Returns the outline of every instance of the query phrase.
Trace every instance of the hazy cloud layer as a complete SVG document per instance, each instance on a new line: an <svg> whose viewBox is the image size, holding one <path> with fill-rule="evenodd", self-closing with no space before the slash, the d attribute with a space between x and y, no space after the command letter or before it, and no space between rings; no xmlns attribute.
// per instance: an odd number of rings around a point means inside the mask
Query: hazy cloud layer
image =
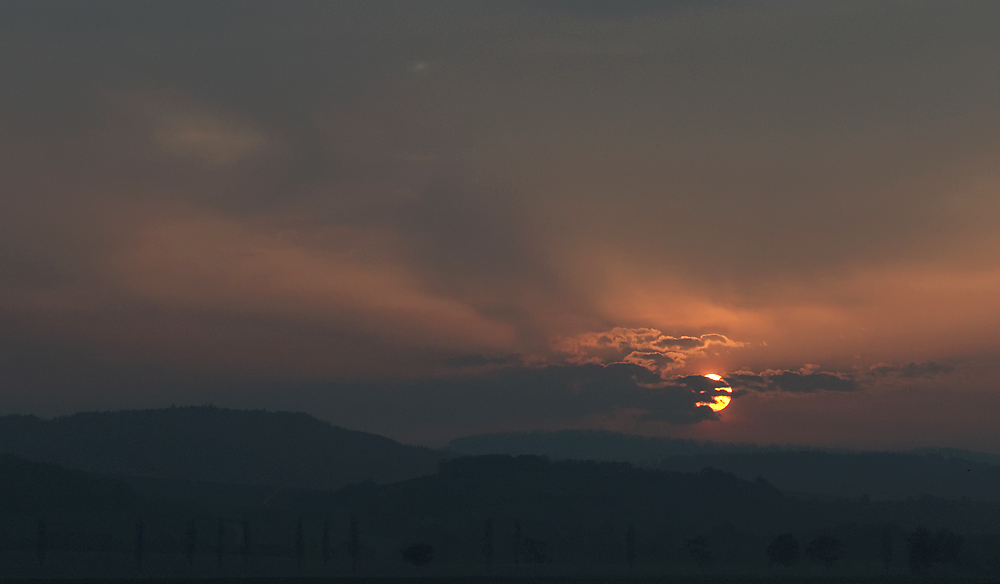
<svg viewBox="0 0 1000 584"><path fill-rule="evenodd" d="M368 404L390 420L391 404L432 387L419 380L502 375L484 386L504 395L520 370L533 388L548 365L552 379L586 373L587 386L614 392L609 376L626 364L664 381L735 370L744 393L714 427L721 436L741 405L776 400L877 399L849 389L928 382L948 396L987 386L999 371L984 366L963 385L949 365L1000 354L1000 202L997 22L1000 6L991 3L647 2L212 2L172 2L7 2L0 5L0 206L0 319L5 328L7 387L0 409L25 411L89 391L78 403L141 405L184 393L150 377L129 393L73 376L54 355L68 354L96 379L125 379L128 371L183 371L186 384L201 387L227 378L250 405L249 379L285 386L314 382L331 388L323 401L286 403L321 411L366 382L387 390ZM679 424L700 418L689 388L648 394L632 387L619 400L565 414L562 421L629 409ZM44 400L25 390L34 374L45 380ZM528 400L506 419L535 419ZM373 414L363 424L389 429Z"/></svg>

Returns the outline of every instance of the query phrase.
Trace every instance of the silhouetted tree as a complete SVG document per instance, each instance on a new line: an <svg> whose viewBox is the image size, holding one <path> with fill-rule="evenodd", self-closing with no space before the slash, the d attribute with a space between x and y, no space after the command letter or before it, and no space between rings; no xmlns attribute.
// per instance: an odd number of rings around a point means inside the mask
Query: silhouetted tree
<svg viewBox="0 0 1000 584"><path fill-rule="evenodd" d="M703 536L700 536L686 540L685 545L685 549L690 557L693 559L698 567L703 570L712 564L713 559L709 548L707 539Z"/></svg>
<svg viewBox="0 0 1000 584"><path fill-rule="evenodd" d="M433 547L425 543L416 543L404 549L401 553L403 560L413 565L418 568L430 562L433 558Z"/></svg>
<svg viewBox="0 0 1000 584"><path fill-rule="evenodd" d="M188 524L185 536L185 553L189 563L189 565L193 570L193 564L197 546L197 540L196 521L193 517Z"/></svg>
<svg viewBox="0 0 1000 584"><path fill-rule="evenodd" d="M325 520L322 525L321 554L322 560L325 564L332 558L332 552L330 542L330 537L331 523L329 520Z"/></svg>
<svg viewBox="0 0 1000 584"><path fill-rule="evenodd" d="M251 552L251 532L250 525L248 520L244 520L242 523L242 536L241 555L245 566L248 564Z"/></svg>
<svg viewBox="0 0 1000 584"><path fill-rule="evenodd" d="M964 543L964 538L960 535L954 533L947 529L941 529L935 535L936 558L939 562L957 565L961 559L961 554Z"/></svg>
<svg viewBox="0 0 1000 584"><path fill-rule="evenodd" d="M223 564L225 550L225 521L220 518L217 533L216 552L220 568Z"/></svg>
<svg viewBox="0 0 1000 584"><path fill-rule="evenodd" d="M799 556L799 542L789 533L778 535L772 540L767 549L767 554L770 562L788 568L797 563Z"/></svg>
<svg viewBox="0 0 1000 584"><path fill-rule="evenodd" d="M523 544L521 525L520 519L515 517L514 524L514 563L519 564L521 559Z"/></svg>
<svg viewBox="0 0 1000 584"><path fill-rule="evenodd" d="M630 569L634 566L637 556L636 531L633 523L631 521L627 523L625 538L625 550L627 563Z"/></svg>
<svg viewBox="0 0 1000 584"><path fill-rule="evenodd" d="M44 565L48 544L48 539L46 519L42 516L38 522L37 528L36 549L36 555L40 567Z"/></svg>
<svg viewBox="0 0 1000 584"><path fill-rule="evenodd" d="M360 547L358 522L356 517L351 517L349 524L348 547L348 553L351 560L352 569L352 573L356 573L357 569Z"/></svg>
<svg viewBox="0 0 1000 584"><path fill-rule="evenodd" d="M918 528L908 538L909 565L913 571L920 573L936 563L957 563L960 558L961 549L964 543L962 537L946 529L942 529L933 534L924 528Z"/></svg>
<svg viewBox="0 0 1000 584"><path fill-rule="evenodd" d="M524 538L525 554L525 559L527 563L547 563L551 561L547 553L546 544L542 541L530 538Z"/></svg>
<svg viewBox="0 0 1000 584"><path fill-rule="evenodd" d="M907 538L908 548L908 560L911 569L916 572L921 572L933 563L932 537L929 531L923 528L918 528Z"/></svg>
<svg viewBox="0 0 1000 584"><path fill-rule="evenodd" d="M299 517L297 523L295 541L295 552L297 567L301 570L305 550L303 521L301 517Z"/></svg>
<svg viewBox="0 0 1000 584"><path fill-rule="evenodd" d="M826 569L830 569L834 563L843 556L843 543L838 539L829 535L823 535L811 541L806 547L805 553L809 560L814 563L823 564Z"/></svg>
<svg viewBox="0 0 1000 584"><path fill-rule="evenodd" d="M135 546L134 553L137 571L141 571L142 563L145 549L145 528L143 520L140 517L135 524Z"/></svg>
<svg viewBox="0 0 1000 584"><path fill-rule="evenodd" d="M881 557L884 569L888 572L891 564L893 552L893 545L892 529L887 525L882 531L881 544Z"/></svg>
<svg viewBox="0 0 1000 584"><path fill-rule="evenodd" d="M492 566L494 555L494 543L493 522L492 518L487 518L486 523L484 536L483 553L487 568L488 571Z"/></svg>

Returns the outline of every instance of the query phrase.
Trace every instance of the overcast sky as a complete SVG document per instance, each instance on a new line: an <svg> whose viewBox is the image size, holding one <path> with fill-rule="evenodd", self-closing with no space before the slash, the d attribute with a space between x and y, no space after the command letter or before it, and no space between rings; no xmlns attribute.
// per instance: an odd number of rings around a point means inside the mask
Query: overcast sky
<svg viewBox="0 0 1000 584"><path fill-rule="evenodd" d="M445 2L52 2L33 0L0 5L0 413L68 414L76 411L197 404L303 410L342 426L431 445L474 432L582 427L715 440L869 447L957 446L1000 452L1000 187L1000 3L940 2L571 1ZM698 404L718 390L698 375L718 373L737 391L729 408L717 414Z"/></svg>

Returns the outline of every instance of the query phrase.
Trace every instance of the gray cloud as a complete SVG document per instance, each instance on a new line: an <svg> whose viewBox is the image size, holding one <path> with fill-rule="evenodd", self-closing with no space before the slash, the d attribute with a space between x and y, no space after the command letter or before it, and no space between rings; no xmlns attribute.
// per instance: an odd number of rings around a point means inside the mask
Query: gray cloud
<svg viewBox="0 0 1000 584"><path fill-rule="evenodd" d="M783 370L768 370L758 374L750 372L738 372L726 374L725 379L730 383L734 390L755 391L759 392L780 391L795 393L806 393L818 391L856 391L863 388L854 375L850 374L821 372L806 372Z"/></svg>
<svg viewBox="0 0 1000 584"><path fill-rule="evenodd" d="M911 362L904 365L892 365L882 364L874 366L869 370L870 374L876 377L896 377L904 379L909 379L928 378L954 372L956 368L952 365L933 362L916 363L918 362Z"/></svg>

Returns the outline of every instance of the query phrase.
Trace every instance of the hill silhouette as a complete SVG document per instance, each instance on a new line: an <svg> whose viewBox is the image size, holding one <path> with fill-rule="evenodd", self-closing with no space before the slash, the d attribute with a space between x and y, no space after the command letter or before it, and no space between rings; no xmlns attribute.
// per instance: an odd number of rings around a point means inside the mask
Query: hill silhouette
<svg viewBox="0 0 1000 584"><path fill-rule="evenodd" d="M726 452L753 452L782 450L777 446L763 446L751 444L727 444L681 439L650 437L600 430L562 430L558 431L505 432L475 435L457 438L449 442L445 450L465 456L474 456L496 454L548 456L553 459L566 460L594 460L629 463L646 466L657 464L669 456L702 454Z"/></svg>
<svg viewBox="0 0 1000 584"><path fill-rule="evenodd" d="M850 542L854 560L876 564L886 528L890 530L896 546L904 546L906 533L917 527L955 530L968 534L993 534L1000 519L1000 505L963 500L951 501L927 497L901 501L803 498L783 493L762 479L749 481L712 468L687 473L638 468L628 464L588 461L551 461L544 457L493 455L444 461L439 474L387 485L354 485L337 492L326 511L358 518L368 538L401 543L426 542L440 550L442 562L483 561L484 530L487 523L496 530L495 555L505 561L525 560L534 545L538 562L550 561L569 566L626 564L626 533L638 539L640 561L687 566L692 561L682 549L693 539L707 538L719 562L767 571L765 548L775 533L793 533L804 541L832 531Z"/></svg>
<svg viewBox="0 0 1000 584"><path fill-rule="evenodd" d="M1000 501L1000 467L955 457L932 454L881 452L750 452L707 454L669 457L656 467L665 470L691 472L709 466L746 478L761 476L787 492L812 493L843 497L866 497L883 500L895 500L927 495L951 499L968 498L985 501Z"/></svg>
<svg viewBox="0 0 1000 584"><path fill-rule="evenodd" d="M66 470L55 465L28 461L9 455L0 455L0 498L5 512L15 511L36 513L48 509L65 509L93 504L92 483L84 472Z"/></svg>
<svg viewBox="0 0 1000 584"><path fill-rule="evenodd" d="M121 475L208 482L316 489L333 489L360 481L392 482L435 473L444 454L430 449L402 444L381 436L337 427L302 413L230 410L206 406L133 411L83 413L47 420L31 416L0 416L0 452L30 460L57 464L66 468L107 475Z"/></svg>
<svg viewBox="0 0 1000 584"><path fill-rule="evenodd" d="M762 477L780 490L838 497L868 497L876 499L902 499L926 495L952 499L965 497L987 501L1000 501L1000 466L995 456L958 450L927 450L907 452L827 451L797 447L731 444L639 436L596 430L566 430L555 432L496 433L459 438L449 443L448 450L464 456L496 454L549 456L554 459L567 459L627 462L646 467L672 471L695 472L709 466L748 479Z"/></svg>

